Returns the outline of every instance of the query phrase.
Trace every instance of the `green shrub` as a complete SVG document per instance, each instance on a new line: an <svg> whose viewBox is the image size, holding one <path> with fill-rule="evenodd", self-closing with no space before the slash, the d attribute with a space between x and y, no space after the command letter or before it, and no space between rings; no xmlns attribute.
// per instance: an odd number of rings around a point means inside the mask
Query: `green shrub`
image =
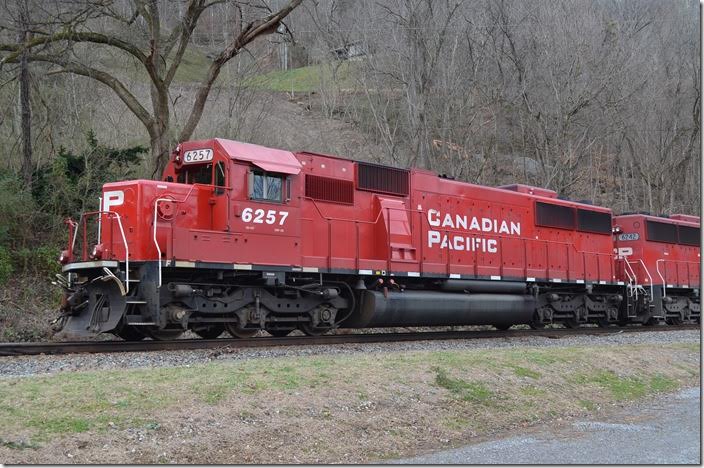
<svg viewBox="0 0 704 468"><path fill-rule="evenodd" d="M10 277L13 271L12 261L11 256L8 250L4 247L0 246L0 285L3 285Z"/></svg>
<svg viewBox="0 0 704 468"><path fill-rule="evenodd" d="M57 260L59 255L59 249L51 246L41 246L33 249L25 248L17 249L12 256L14 268L19 274L38 276L50 276L61 271Z"/></svg>

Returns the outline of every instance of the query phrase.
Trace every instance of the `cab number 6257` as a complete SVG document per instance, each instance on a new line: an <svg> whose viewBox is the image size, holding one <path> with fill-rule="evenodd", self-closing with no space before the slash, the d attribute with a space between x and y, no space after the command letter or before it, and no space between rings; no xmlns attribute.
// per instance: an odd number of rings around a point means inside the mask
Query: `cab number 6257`
<svg viewBox="0 0 704 468"><path fill-rule="evenodd" d="M246 208L242 210L241 218L244 223L265 224L274 225L272 224L284 225L285 221L289 214L287 211L266 210L260 209Z"/></svg>

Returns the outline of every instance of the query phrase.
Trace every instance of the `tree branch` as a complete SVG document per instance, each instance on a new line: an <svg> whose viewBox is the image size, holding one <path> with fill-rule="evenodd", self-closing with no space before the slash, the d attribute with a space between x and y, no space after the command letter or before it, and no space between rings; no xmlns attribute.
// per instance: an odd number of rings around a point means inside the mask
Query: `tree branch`
<svg viewBox="0 0 704 468"><path fill-rule="evenodd" d="M176 42L176 35L180 35L177 51L168 70L164 79L164 83L168 87L172 81L190 41L191 36L200 16L206 7L203 7L204 0L190 0L188 6L187 10L180 23L172 32L171 37L167 40L164 50L164 59L166 60Z"/></svg>
<svg viewBox="0 0 704 468"><path fill-rule="evenodd" d="M72 73L92 78L104 84L113 90L132 112L136 115L149 131L153 124L153 119L147 110L142 106L134 95L128 91L122 82L113 76L100 70L75 62L62 59L54 56L30 54L28 60L34 62L43 62L50 63L61 66L61 70L54 71L54 73ZM15 58L12 63L19 61Z"/></svg>
<svg viewBox="0 0 704 468"><path fill-rule="evenodd" d="M196 127L202 115L209 92L218 76L223 65L239 53L241 49L260 36L273 33L284 18L300 4L303 0L290 0L288 4L276 12L248 24L238 36L214 59L209 68L207 75L199 87L191 112L179 136L179 141L184 141L190 138Z"/></svg>
<svg viewBox="0 0 704 468"><path fill-rule="evenodd" d="M142 63L145 63L147 59L146 55L135 45L115 37L93 32L65 31L33 39L23 44L0 44L0 50L12 52L11 54L0 60L0 64L8 62L13 62L15 58L19 56L23 50L36 48L40 46L63 41L74 42L85 42L101 44L112 46L122 50L132 55Z"/></svg>

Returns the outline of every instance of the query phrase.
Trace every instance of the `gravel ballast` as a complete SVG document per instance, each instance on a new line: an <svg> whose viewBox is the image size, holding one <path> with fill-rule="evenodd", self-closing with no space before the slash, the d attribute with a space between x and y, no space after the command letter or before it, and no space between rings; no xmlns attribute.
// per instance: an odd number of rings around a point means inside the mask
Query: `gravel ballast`
<svg viewBox="0 0 704 468"><path fill-rule="evenodd" d="M629 333L615 333L611 335L595 335L567 336L559 339L535 336L531 337L408 342L274 347L270 348L234 349L229 348L197 350L90 354L23 356L0 358L0 378L52 374L62 372L135 368L188 366L216 361L245 360L276 357L319 356L358 353L401 353L411 351L427 351L533 347L602 346L683 343L700 343L702 338L699 330Z"/></svg>

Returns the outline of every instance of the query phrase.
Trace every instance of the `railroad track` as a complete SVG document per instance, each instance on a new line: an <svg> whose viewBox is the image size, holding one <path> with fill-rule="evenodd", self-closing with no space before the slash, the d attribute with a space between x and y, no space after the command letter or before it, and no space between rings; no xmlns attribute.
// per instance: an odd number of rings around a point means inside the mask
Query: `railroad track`
<svg viewBox="0 0 704 468"><path fill-rule="evenodd" d="M203 339L182 339L166 341L157 341L147 340L135 342L121 341L59 342L37 343L0 343L0 356L18 356L22 355L94 353L135 352L229 348L241 348L325 345L339 344L396 342L438 340L452 340L490 338L511 338L537 336L558 339L564 337L579 335L602 335L647 332L660 332L701 329L699 325L684 325L680 326L647 327L641 326L600 328L588 327L575 329L553 328L538 330L527 330L523 329L502 331L497 330L475 331L380 333L326 335L314 337L304 336L278 337L258 337L247 339L234 339L224 338L207 340Z"/></svg>

